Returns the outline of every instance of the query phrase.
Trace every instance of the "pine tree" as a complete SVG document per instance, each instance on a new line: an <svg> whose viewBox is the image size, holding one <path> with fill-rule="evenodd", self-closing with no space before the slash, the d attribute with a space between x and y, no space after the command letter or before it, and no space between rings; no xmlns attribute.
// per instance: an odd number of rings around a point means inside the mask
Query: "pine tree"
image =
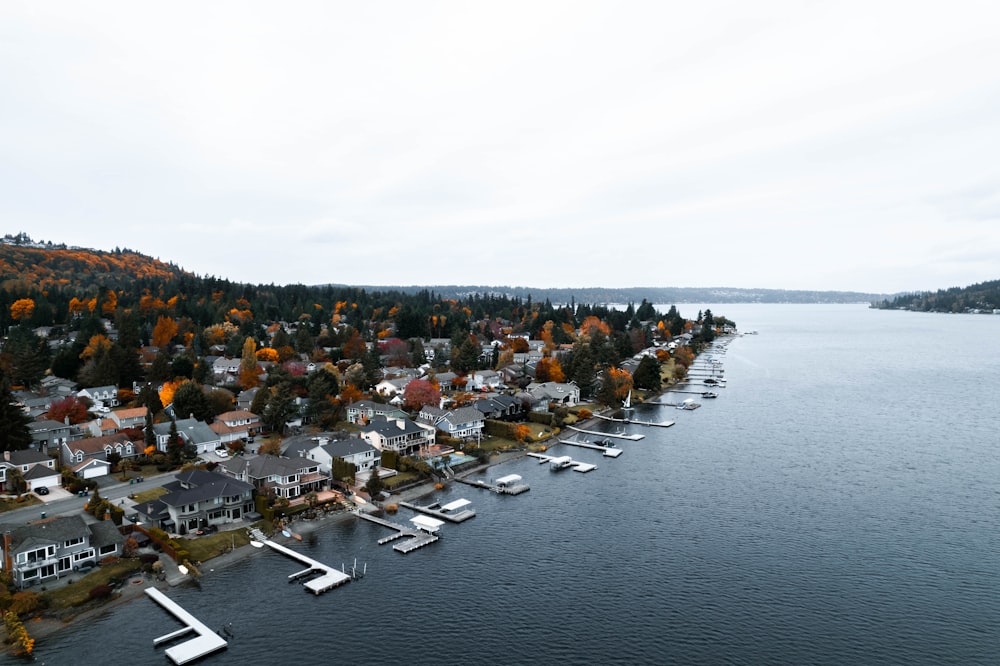
<svg viewBox="0 0 1000 666"><path fill-rule="evenodd" d="M5 377L0 383L0 452L27 449L32 440L28 426L31 422L30 418L15 402Z"/></svg>

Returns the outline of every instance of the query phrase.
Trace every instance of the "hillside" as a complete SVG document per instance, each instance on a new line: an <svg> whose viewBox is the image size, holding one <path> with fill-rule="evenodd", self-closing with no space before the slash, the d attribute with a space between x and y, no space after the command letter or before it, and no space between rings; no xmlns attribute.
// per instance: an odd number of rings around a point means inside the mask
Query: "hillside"
<svg viewBox="0 0 1000 666"><path fill-rule="evenodd" d="M957 313L979 311L992 311L1000 308L1000 280L995 280L964 287L955 287L935 292L927 292L898 295L893 298L880 301L876 306L881 309L901 309L926 312L944 312Z"/></svg>
<svg viewBox="0 0 1000 666"><path fill-rule="evenodd" d="M91 286L112 289L127 289L141 280L166 282L190 274L175 266L129 250L104 251L38 243L34 243L23 236L5 237L0 245L0 289L7 291L27 291L34 288L46 289L77 286L85 293Z"/></svg>

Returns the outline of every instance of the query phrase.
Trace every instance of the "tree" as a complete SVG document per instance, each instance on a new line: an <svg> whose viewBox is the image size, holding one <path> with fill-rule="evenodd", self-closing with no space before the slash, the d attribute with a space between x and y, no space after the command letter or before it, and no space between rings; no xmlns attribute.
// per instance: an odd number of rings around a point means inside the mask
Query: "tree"
<svg viewBox="0 0 1000 666"><path fill-rule="evenodd" d="M654 391L659 391L662 386L662 382L660 374L660 364L657 360L650 356L644 356L640 361L633 376L634 385L638 388Z"/></svg>
<svg viewBox="0 0 1000 666"><path fill-rule="evenodd" d="M377 498L385 489L385 485L378 472L378 467L372 469L369 478L364 487L364 489L369 495L373 499Z"/></svg>
<svg viewBox="0 0 1000 666"><path fill-rule="evenodd" d="M362 359L367 351L367 346L364 340L360 335L357 330L353 330L351 335L342 347L343 357L347 359L358 360Z"/></svg>
<svg viewBox="0 0 1000 666"><path fill-rule="evenodd" d="M34 300L30 298L23 298L15 301L10 308L11 316L13 319L18 321L30 319L34 312L36 305Z"/></svg>
<svg viewBox="0 0 1000 666"><path fill-rule="evenodd" d="M254 394L249 407L249 411L254 414L259 415L263 414L267 406L270 396L270 390L265 387L259 387Z"/></svg>
<svg viewBox="0 0 1000 666"><path fill-rule="evenodd" d="M87 405L75 396L66 396L68 397L53 401L47 413L49 419L55 421L66 422L67 417L69 425L75 425L89 420L88 409Z"/></svg>
<svg viewBox="0 0 1000 666"><path fill-rule="evenodd" d="M258 372L256 343L252 337L247 337L243 344L239 373L240 385L243 389L247 389L255 387L259 384L259 372Z"/></svg>
<svg viewBox="0 0 1000 666"><path fill-rule="evenodd" d="M29 428L31 421L27 414L14 402L14 398L6 381L2 380L0 384L0 452L26 449L32 440Z"/></svg>
<svg viewBox="0 0 1000 666"><path fill-rule="evenodd" d="M631 389L633 388L633 381L632 376L627 370L610 367L604 373L601 388L598 395L599 401L607 405L621 405Z"/></svg>
<svg viewBox="0 0 1000 666"><path fill-rule="evenodd" d="M457 347L453 346L452 357L452 368L457 374L464 375L477 368L481 349L478 341L473 335L466 335L463 340Z"/></svg>
<svg viewBox="0 0 1000 666"><path fill-rule="evenodd" d="M176 390L173 395L174 413L183 418L191 416L201 421L208 422L215 415L201 386L194 381L185 381Z"/></svg>
<svg viewBox="0 0 1000 666"><path fill-rule="evenodd" d="M45 340L38 336L25 325L19 325L10 329L8 336L3 346L3 350L10 355L10 378L16 384L30 387L36 385L44 375L49 363L49 350Z"/></svg>
<svg viewBox="0 0 1000 666"><path fill-rule="evenodd" d="M553 357L543 357L538 362L536 366L536 375L535 380L540 383L545 382L552 382L561 383L565 382L565 374L558 360Z"/></svg>
<svg viewBox="0 0 1000 666"><path fill-rule="evenodd" d="M266 408L261 418L262 422L272 431L282 433L287 422L296 412L291 386L288 382L283 382L274 387Z"/></svg>
<svg viewBox="0 0 1000 666"><path fill-rule="evenodd" d="M407 384L403 391L404 407L410 410L416 411L427 405L438 406L441 400L441 394L437 387L430 381L422 379L414 379Z"/></svg>
<svg viewBox="0 0 1000 666"><path fill-rule="evenodd" d="M167 347L173 339L178 334L178 326L177 321L168 316L160 315L158 318L153 330L151 341L152 346L162 348Z"/></svg>

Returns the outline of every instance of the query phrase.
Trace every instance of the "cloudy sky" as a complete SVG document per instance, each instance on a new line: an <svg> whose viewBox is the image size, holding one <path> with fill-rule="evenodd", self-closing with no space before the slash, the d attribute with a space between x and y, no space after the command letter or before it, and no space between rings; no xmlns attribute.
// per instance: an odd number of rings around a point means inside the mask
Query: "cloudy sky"
<svg viewBox="0 0 1000 666"><path fill-rule="evenodd" d="M100 249L131 248L202 274L259 283L478 284L542 287L607 286L712 286L884 292L938 289L1000 278L1000 5L994 2L849 1L573 2L44 2L10 0L0 7L0 231Z"/></svg>

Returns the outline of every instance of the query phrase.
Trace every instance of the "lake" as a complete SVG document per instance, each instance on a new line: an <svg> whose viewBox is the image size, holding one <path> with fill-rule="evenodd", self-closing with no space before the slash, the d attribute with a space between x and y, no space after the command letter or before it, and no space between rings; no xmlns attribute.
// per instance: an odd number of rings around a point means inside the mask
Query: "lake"
<svg viewBox="0 0 1000 666"><path fill-rule="evenodd" d="M506 664L995 664L1000 658L1000 414L1000 317L869 310L865 305L678 305L685 317L707 307L760 334L734 338L722 357L727 385L694 412L640 404L637 419L677 421L673 428L626 427L646 438L620 444L625 453L613 460L594 451L557 445L549 451L599 465L593 473L553 472L530 457L491 468L483 478L519 473L532 489L520 496L502 496L457 484L433 495L433 501L468 498L478 516L460 525L445 524L441 541L405 556L375 542L389 530L364 522L323 523L294 546L329 564L367 564L368 576L315 598L285 578L302 567L267 548L224 570L207 571L200 587L179 586L166 593L211 627L232 623L234 636L227 650L204 659L205 664L331 663ZM35 648L39 663L165 664L167 659L151 640L179 626L165 611L144 597L46 639ZM404 522L414 514L402 508L395 519Z"/></svg>

